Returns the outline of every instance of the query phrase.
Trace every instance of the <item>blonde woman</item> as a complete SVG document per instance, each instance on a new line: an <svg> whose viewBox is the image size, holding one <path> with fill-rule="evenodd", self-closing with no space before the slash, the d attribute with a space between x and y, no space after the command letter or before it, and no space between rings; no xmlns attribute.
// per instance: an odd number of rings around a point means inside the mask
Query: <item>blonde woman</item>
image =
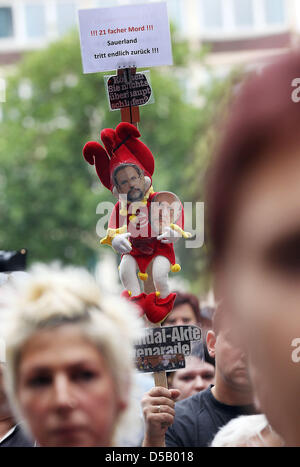
<svg viewBox="0 0 300 467"><path fill-rule="evenodd" d="M11 403L19 417L25 420L28 428L39 446L80 446L87 447L117 445L117 432L121 436L130 407L131 381L133 373L133 340L140 334L138 317L134 309L119 299L104 299L93 277L84 270L73 268L62 269L58 266L35 266L28 279L15 287L6 299L5 316L9 317L6 333L7 357L6 386Z"/></svg>

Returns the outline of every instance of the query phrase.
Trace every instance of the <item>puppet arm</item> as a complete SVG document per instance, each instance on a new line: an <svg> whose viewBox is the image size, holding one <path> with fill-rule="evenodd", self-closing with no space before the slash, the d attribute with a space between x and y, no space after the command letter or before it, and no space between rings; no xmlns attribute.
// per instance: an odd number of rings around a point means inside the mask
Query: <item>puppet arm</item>
<svg viewBox="0 0 300 467"><path fill-rule="evenodd" d="M108 229L107 234L100 242L100 244L107 244L112 247L115 251L121 255L130 253L132 249L131 245L128 239L131 235L131 233L127 233L127 227L125 224L122 228L116 229Z"/></svg>
<svg viewBox="0 0 300 467"><path fill-rule="evenodd" d="M107 232L105 237L101 239L100 244L103 245L108 244L106 245L112 246L115 250L119 252L117 247L114 247L114 243L117 246L121 239L125 240L130 235L127 235L127 228L126 215L122 217L122 206L119 201L114 207L109 220ZM115 241L116 237L120 237L119 241ZM127 248L129 243L127 240ZM124 234L126 236L124 239Z"/></svg>
<svg viewBox="0 0 300 467"><path fill-rule="evenodd" d="M131 233L122 233L115 235L115 236L112 241L112 245L111 245L116 252L122 255L130 253L132 249L131 245L128 239L131 235Z"/></svg>
<svg viewBox="0 0 300 467"><path fill-rule="evenodd" d="M157 237L157 240L161 241L161 243L166 244L175 243L180 237L181 239L181 234L172 229L170 228L172 227L167 227L163 230L165 231Z"/></svg>
<svg viewBox="0 0 300 467"><path fill-rule="evenodd" d="M100 243L101 245L106 244L110 246L114 246L111 244L115 237L121 235L126 234L127 230L127 227L125 223L121 228L114 229L112 228L108 228L106 236L100 240Z"/></svg>
<svg viewBox="0 0 300 467"><path fill-rule="evenodd" d="M179 225L175 224L170 224L170 228L175 232L179 234L180 234L180 236L186 239L192 237L192 234L189 232L185 232Z"/></svg>

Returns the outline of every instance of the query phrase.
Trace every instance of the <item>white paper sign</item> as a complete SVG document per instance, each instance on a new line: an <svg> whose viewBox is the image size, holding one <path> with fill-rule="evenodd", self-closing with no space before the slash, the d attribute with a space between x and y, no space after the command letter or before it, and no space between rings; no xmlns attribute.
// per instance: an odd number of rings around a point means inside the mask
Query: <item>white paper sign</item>
<svg viewBox="0 0 300 467"><path fill-rule="evenodd" d="M173 65L169 23L166 3L152 3L143 5L133 5L110 8L78 10L79 19L81 50L84 73L90 73L114 70L123 67L149 67L165 65Z"/></svg>

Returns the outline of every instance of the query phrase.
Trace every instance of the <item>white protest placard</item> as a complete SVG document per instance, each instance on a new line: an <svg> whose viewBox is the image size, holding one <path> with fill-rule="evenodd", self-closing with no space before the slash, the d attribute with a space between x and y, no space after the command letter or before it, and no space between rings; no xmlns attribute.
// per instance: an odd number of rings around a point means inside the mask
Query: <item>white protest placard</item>
<svg viewBox="0 0 300 467"><path fill-rule="evenodd" d="M112 8L86 9L78 11L79 16L80 38L83 69L84 73L93 73L113 70L125 67L149 67L165 65L173 65L169 22L166 3L151 3L116 7Z"/></svg>

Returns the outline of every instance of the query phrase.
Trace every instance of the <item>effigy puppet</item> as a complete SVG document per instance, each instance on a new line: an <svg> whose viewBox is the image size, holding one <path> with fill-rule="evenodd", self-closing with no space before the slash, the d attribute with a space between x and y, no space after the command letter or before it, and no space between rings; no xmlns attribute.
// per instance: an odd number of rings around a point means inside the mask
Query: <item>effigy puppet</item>
<svg viewBox="0 0 300 467"><path fill-rule="evenodd" d="M178 272L180 268L175 259L174 244L179 238L190 238L190 234L184 231L184 216L183 207L178 197L174 194L166 191L160 192L154 192L152 185L152 180L155 164L153 155L147 146L139 139L141 135L136 127L130 123L122 122L115 129L104 129L101 133L101 137L104 147L97 142L91 141L84 146L83 153L85 160L90 164L95 166L98 177L104 186L111 191L118 200L114 207L110 218L106 237L102 239L100 243L110 245L121 257L119 269L120 279L124 287L123 296L137 304L141 310L141 314L145 314L150 322L158 324L164 320L172 310L176 294L170 291L168 277L169 271ZM146 294L142 289L140 281L147 281L150 266L152 270L152 279L156 291Z"/></svg>

